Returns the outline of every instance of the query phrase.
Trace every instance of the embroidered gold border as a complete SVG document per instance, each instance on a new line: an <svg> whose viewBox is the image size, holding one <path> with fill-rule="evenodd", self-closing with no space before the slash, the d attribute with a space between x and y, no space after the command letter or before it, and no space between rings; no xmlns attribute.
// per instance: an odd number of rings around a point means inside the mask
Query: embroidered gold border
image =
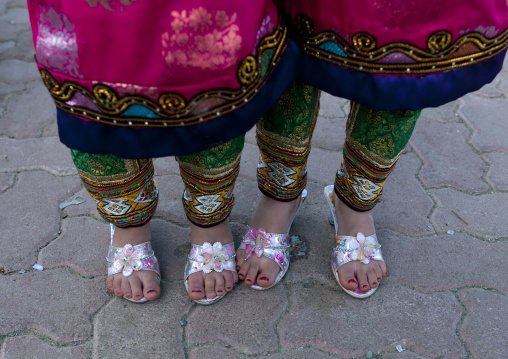
<svg viewBox="0 0 508 359"><path fill-rule="evenodd" d="M279 61L288 43L288 29L279 16L277 28L273 34L264 37L260 42L257 50L256 57L249 55L240 63L237 72L237 77L242 86L238 89L216 89L200 93L188 101L182 96L177 93L163 93L156 102L139 95L132 95L120 97L115 90L104 84L95 84L92 91L76 83L66 81L61 84L45 69L40 70L44 83L60 109L71 114L97 122L127 127L131 126L140 127L176 127L192 125L206 122L233 111L249 102L265 83ZM133 105L140 105L150 110L161 118L120 117L120 115ZM81 93L98 107L102 112L94 111L90 109L66 104L77 91ZM193 113L202 102L210 99L222 100L226 103L205 112ZM269 50L272 51L268 68L263 77L261 65L263 53Z"/></svg>
<svg viewBox="0 0 508 359"><path fill-rule="evenodd" d="M452 70L463 67L489 59L505 51L508 47L508 28L495 38L489 39L479 33L470 33L462 36L452 43L452 34L445 30L436 31L430 35L427 41L427 50L405 43L397 42L378 47L376 39L371 34L360 32L353 35L351 43L348 42L335 32L324 31L314 35L314 25L309 17L303 14L297 14L295 22L301 36L299 42L305 52L313 56L346 68L376 74L421 75ZM413 59L417 63L403 64L395 64L377 63L382 59L394 52L402 53ZM329 41L335 42L347 56L341 56L318 47L320 45ZM471 48L474 46L478 51L461 56L461 49L468 51L467 47Z"/></svg>
<svg viewBox="0 0 508 359"><path fill-rule="evenodd" d="M126 169L126 172L108 176L95 176L78 168L77 169L78 173L82 179L91 182L95 183L99 183L103 185L108 185L121 183L134 177L147 168L153 167L153 163L151 159L146 159L136 160L124 159L124 165Z"/></svg>

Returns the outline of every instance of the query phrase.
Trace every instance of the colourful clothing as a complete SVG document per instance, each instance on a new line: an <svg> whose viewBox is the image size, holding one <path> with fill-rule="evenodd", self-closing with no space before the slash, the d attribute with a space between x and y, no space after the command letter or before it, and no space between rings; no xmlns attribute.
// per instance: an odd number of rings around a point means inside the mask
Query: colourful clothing
<svg viewBox="0 0 508 359"><path fill-rule="evenodd" d="M293 37L298 43L305 56L302 60L302 71L299 80L317 87L334 95L350 99L380 110L418 110L426 107L439 106L477 89L492 81L501 68L508 44L508 2L504 0L349 0L330 1L326 0L278 0L279 5L285 10L295 27Z"/></svg>
<svg viewBox="0 0 508 359"><path fill-rule="evenodd" d="M147 158L171 155L185 155L218 145L244 133L253 126L295 79L297 71L290 67L277 65L292 53L288 48L288 32L271 0L246 1L204 0L28 0L37 63L44 82L57 104L59 133L62 142L71 148L90 153L102 153L113 154L123 158Z"/></svg>

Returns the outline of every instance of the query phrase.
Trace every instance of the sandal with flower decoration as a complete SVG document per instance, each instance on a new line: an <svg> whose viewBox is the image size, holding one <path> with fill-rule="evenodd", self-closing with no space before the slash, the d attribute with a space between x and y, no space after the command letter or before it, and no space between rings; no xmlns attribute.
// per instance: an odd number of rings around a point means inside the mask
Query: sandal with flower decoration
<svg viewBox="0 0 508 359"><path fill-rule="evenodd" d="M151 247L151 243L149 241L134 246L129 243L122 247L115 247L110 245L106 259L107 260L108 276L110 276L121 272L125 277L129 277L134 271L145 270L156 272L160 284L160 274L158 262ZM124 297L126 299L135 303L143 303L148 300L144 297L138 300ZM114 230L115 226L111 225L111 244L113 240Z"/></svg>
<svg viewBox="0 0 508 359"><path fill-rule="evenodd" d="M191 274L202 271L205 273L209 273L213 271L220 272L224 270L234 271L236 274L235 249L233 242L223 245L219 242L215 242L213 245L207 242L202 245L193 244L186 265L184 275L184 280L185 288L188 289L188 278ZM227 293L227 292L222 295L209 299L204 298L199 300L194 300L197 304L208 305L215 303L224 297Z"/></svg>
<svg viewBox="0 0 508 359"><path fill-rule="evenodd" d="M304 189L300 197L300 203L286 234L267 233L264 228L257 229L255 228L250 228L244 237L239 248L245 250L245 255L244 259L247 260L251 258L253 254L259 257L264 256L274 261L280 268L276 278L273 284L267 287L263 287L254 284L249 287L258 290L266 290L271 288L280 282L286 273L289 267L289 232L297 212L306 198L307 194L306 188Z"/></svg>
<svg viewBox="0 0 508 359"><path fill-rule="evenodd" d="M358 233L356 237L352 236L338 236L338 225L336 221L336 217L333 194L335 186L331 185L324 188L324 194L330 209L329 214L329 223L335 226L336 241L336 245L333 249L332 254L332 271L337 282L346 293L356 298L363 299L371 296L378 288L372 288L365 292L361 291L360 288L353 290L349 290L343 287L339 280L338 273L339 267L351 261L359 261L367 265L372 260L384 261L376 234L366 237L362 233Z"/></svg>

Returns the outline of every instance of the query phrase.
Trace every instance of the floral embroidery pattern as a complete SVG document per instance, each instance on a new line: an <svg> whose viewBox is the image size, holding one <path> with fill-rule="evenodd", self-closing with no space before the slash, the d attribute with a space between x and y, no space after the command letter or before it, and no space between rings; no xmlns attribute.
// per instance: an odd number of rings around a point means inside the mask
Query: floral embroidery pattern
<svg viewBox="0 0 508 359"><path fill-rule="evenodd" d="M78 47L76 37L74 30L75 26L68 19L65 15L57 13L54 9L50 8L41 12L40 17L36 47L37 60L39 64L43 65L50 69L56 70L70 76L78 78L84 78L79 72L78 55Z"/></svg>
<svg viewBox="0 0 508 359"><path fill-rule="evenodd" d="M171 14L174 19L171 23L172 33L168 32L163 33L161 39L163 48L162 53L168 66L177 65L197 67L204 69L211 69L226 68L233 65L237 62L237 53L241 47L242 37L238 34L239 28L235 23L237 16L236 12L229 17L223 9L213 13L202 7L188 11L184 10L180 12L174 10Z"/></svg>
<svg viewBox="0 0 508 359"><path fill-rule="evenodd" d="M127 6L138 0L86 0L90 7L97 7L98 3L99 3L106 9L110 11L114 11L119 7L120 11L123 11L123 6Z"/></svg>

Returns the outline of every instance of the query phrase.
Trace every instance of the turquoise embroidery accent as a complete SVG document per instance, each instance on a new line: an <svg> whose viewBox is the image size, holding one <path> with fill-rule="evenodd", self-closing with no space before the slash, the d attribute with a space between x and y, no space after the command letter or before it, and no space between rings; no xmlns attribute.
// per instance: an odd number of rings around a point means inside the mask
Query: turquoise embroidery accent
<svg viewBox="0 0 508 359"><path fill-rule="evenodd" d="M332 41L328 41L319 45L318 47L328 52L330 52L339 56L346 57L347 57L347 55L337 44Z"/></svg>
<svg viewBox="0 0 508 359"><path fill-rule="evenodd" d="M132 117L151 118L161 118L161 117L157 115L152 111L143 106L135 104L130 106L129 107L126 111L122 113L121 117Z"/></svg>

